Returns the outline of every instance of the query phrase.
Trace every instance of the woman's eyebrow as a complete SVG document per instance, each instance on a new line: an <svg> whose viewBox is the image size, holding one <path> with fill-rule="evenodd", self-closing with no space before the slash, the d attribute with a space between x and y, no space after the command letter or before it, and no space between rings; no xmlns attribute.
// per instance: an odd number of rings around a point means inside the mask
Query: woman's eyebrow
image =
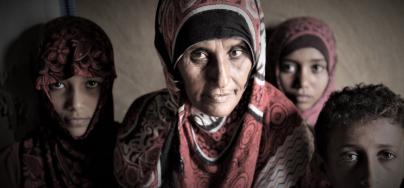
<svg viewBox="0 0 404 188"><path fill-rule="evenodd" d="M282 63L286 61L289 62L296 63L300 63L298 61L287 58L283 58L280 63Z"/></svg>
<svg viewBox="0 0 404 188"><path fill-rule="evenodd" d="M309 61L315 63L325 62L326 64L326 60L323 58L313 58Z"/></svg>

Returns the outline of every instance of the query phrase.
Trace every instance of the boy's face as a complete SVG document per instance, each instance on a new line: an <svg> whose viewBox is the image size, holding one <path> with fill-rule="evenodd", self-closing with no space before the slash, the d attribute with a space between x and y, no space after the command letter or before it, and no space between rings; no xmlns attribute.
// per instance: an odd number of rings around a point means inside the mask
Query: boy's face
<svg viewBox="0 0 404 188"><path fill-rule="evenodd" d="M402 127L398 125L392 125L390 119L378 119L363 124L359 122L346 128L337 129L331 134L327 151L328 157L325 163L325 169L333 187L338 188L363 187L399 188L404 176L404 131Z"/></svg>

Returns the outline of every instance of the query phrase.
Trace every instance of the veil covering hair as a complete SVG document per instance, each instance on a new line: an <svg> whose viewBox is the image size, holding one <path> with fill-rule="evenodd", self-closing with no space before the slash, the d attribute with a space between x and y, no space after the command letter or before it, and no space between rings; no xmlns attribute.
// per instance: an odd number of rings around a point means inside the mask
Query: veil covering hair
<svg viewBox="0 0 404 188"><path fill-rule="evenodd" d="M283 58L297 49L308 47L313 47L322 53L326 60L327 64L327 70L329 79L328 83L321 96L313 106L306 110L300 112L303 118L309 125L314 126L317 120L319 114L324 104L327 100L329 96L335 89L335 76L337 60L336 49L336 43L335 38L329 26L320 20L310 17L296 17L288 20L278 25L269 40L267 51L269 55L266 70L266 80L282 91L285 92L280 83L280 64Z"/></svg>
<svg viewBox="0 0 404 188"><path fill-rule="evenodd" d="M309 132L301 123L301 119L293 104L279 91L265 81L265 26L263 22L263 14L259 1L253 0L234 1L230 0L216 0L200 1L194 0L182 1L160 0L157 9L155 31L155 46L159 54L167 88L163 90L147 94L135 100L126 114L119 133L114 156L115 176L122 187L157 187L161 186L178 187L230 187L234 186L247 187L259 187L265 185L272 187L284 185L288 187L294 185L303 174L312 152L308 136ZM181 61L183 53L192 45L205 40L237 37L247 44L251 54L252 69L248 79L244 93L238 104L227 117L215 117L204 113L194 107L187 97L181 76L175 65Z"/></svg>
<svg viewBox="0 0 404 188"><path fill-rule="evenodd" d="M37 129L21 141L10 146L1 152L8 156L1 159L12 160L6 169L14 172L15 177L10 177L17 187L81 187L118 186L113 176L113 149L116 138L116 125L114 121L112 92L113 82L116 76L114 65L113 50L111 42L105 32L95 23L85 18L69 16L64 16L52 20L45 24L44 33L38 55L38 59L34 65L35 85L40 97L40 121ZM82 136L75 138L62 126L63 121L52 104L49 85L54 83L62 81L76 75L86 77L101 77L105 80L100 84L100 94L95 111L85 132Z"/></svg>

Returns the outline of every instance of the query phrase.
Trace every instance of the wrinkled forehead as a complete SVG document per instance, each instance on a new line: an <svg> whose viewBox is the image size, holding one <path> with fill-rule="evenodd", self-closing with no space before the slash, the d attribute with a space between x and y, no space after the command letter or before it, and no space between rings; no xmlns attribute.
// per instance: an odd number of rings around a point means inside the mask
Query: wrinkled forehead
<svg viewBox="0 0 404 188"><path fill-rule="evenodd" d="M213 14L203 14L206 12L219 12L223 13L236 14L239 21L245 23L245 33L249 33L251 40L251 46L255 53L258 49L260 32L259 31L260 26L259 11L259 5L253 0L232 1L228 0L220 1L216 0L204 1L173 1L161 0L157 12L156 26L158 31L163 35L166 50L172 63L175 61L176 52L175 51L178 45L177 42L182 37L180 34L185 23L191 23L188 21L198 15L203 15L204 22L199 22L209 26L213 25L216 26L221 24L215 25L205 17ZM212 37L213 32L207 33L205 37L198 37L205 40ZM216 17L213 21L218 22L225 17ZM210 28L204 27L207 32ZM233 20L231 23L238 23ZM195 28L195 24L194 26L189 28ZM222 35L222 33L218 33L218 35ZM198 42L197 40L192 42Z"/></svg>

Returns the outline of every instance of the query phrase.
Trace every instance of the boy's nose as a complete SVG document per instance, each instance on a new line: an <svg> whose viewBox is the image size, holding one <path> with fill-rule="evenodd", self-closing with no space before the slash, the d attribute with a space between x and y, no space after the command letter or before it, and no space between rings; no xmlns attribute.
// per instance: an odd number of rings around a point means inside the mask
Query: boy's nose
<svg viewBox="0 0 404 188"><path fill-rule="evenodd" d="M367 187L365 188L372 187L377 187L379 175L377 174L381 171L379 171L377 162L372 161L374 160L368 158L367 160L363 162L362 169L362 176L359 182L361 187ZM373 159L375 160L377 161L377 159Z"/></svg>

